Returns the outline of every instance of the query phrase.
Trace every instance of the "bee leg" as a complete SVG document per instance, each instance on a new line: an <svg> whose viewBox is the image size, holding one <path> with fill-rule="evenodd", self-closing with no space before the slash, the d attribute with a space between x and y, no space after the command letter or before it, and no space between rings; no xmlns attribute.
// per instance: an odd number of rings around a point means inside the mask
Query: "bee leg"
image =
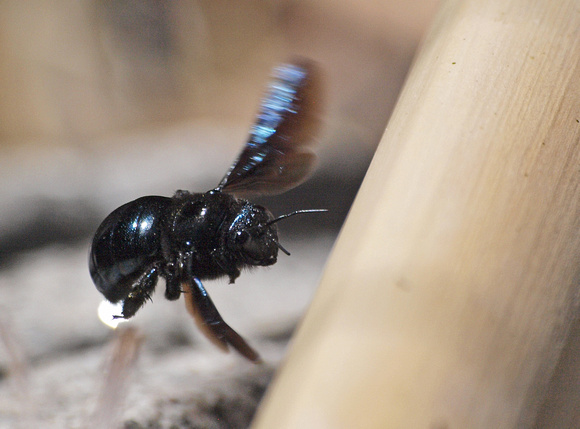
<svg viewBox="0 0 580 429"><path fill-rule="evenodd" d="M241 275L241 271L235 264L230 261L225 260L223 254L220 250L213 250L211 254L213 261L220 267L222 271L228 275L229 279L229 283L231 284L235 283L235 280Z"/></svg>
<svg viewBox="0 0 580 429"><path fill-rule="evenodd" d="M166 281L166 286L165 295L166 299L173 301L178 299L182 292L180 283L179 279L179 275L177 272L178 269L175 264L168 264L165 268L165 272L163 275Z"/></svg>
<svg viewBox="0 0 580 429"><path fill-rule="evenodd" d="M186 306L189 312L193 317L197 325L207 338L218 347L224 351L228 351L228 345L233 347L236 351L249 360L256 363L261 362L259 355L247 342L228 325L224 321L212 301L200 280L192 275L188 280L183 282L182 286L185 292Z"/></svg>
<svg viewBox="0 0 580 429"><path fill-rule="evenodd" d="M135 285L133 289L123 301L122 316L115 316L115 318L121 318L128 319L134 316L137 311L144 305L146 301L151 299L151 295L154 290L157 283L159 274L157 266L152 266L145 271L135 282Z"/></svg>

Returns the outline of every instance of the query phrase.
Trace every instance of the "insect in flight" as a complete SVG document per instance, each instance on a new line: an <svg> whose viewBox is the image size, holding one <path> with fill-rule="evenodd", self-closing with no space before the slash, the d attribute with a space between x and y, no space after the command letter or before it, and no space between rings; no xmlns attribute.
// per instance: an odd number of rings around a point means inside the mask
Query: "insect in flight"
<svg viewBox="0 0 580 429"><path fill-rule="evenodd" d="M192 193L180 190L171 197L145 196L125 204L115 210L101 223L94 236L89 258L89 270L96 287L108 301L123 304L121 318L130 319L151 296L160 276L166 281L165 298L176 301L183 292L187 308L203 333L222 350L232 347L249 360L256 362L260 359L256 351L222 319L201 281L227 276L232 284L244 267L273 265L276 261L278 250L290 254L279 244L276 223L293 215L326 210L299 210L275 218L266 208L243 199L252 195L274 195L293 188L306 179L314 165L315 157L309 146L318 132L320 119L320 77L315 65L305 59L277 67L244 149L216 188L204 193Z"/></svg>

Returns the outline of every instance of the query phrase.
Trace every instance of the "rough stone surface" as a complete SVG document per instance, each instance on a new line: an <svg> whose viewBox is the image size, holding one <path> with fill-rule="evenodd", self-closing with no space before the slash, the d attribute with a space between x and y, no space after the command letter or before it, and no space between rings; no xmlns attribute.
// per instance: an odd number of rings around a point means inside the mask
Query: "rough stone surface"
<svg viewBox="0 0 580 429"><path fill-rule="evenodd" d="M328 237L312 243L306 241L288 242L294 254L270 269L243 273L234 286L218 281L208 283L208 289L224 318L262 354L265 363L258 365L251 364L235 353L224 354L208 342L197 330L181 302L167 302L159 291L133 320L119 326L133 325L142 339L135 363L125 368L124 394L117 404L123 428L234 428L247 426L264 391L285 351L292 329L310 300L332 240ZM0 301L2 305L3 342L0 357L0 427L10 427L20 421L21 427L64 428L86 427L99 406L99 396L106 387L108 365L117 334L98 321L96 310L101 298L92 285L86 271L86 246L74 247L54 246L21 256L11 267L0 272Z"/></svg>

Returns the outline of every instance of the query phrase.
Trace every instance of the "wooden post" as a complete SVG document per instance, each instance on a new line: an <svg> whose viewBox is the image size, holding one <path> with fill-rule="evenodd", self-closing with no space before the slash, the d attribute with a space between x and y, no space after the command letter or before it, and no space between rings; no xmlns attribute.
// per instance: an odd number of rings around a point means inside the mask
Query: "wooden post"
<svg viewBox="0 0 580 429"><path fill-rule="evenodd" d="M253 428L505 428L533 426L571 324L578 315L580 268L580 8L579 0L446 0L441 9L413 67L395 111L334 250L315 298L295 338L288 359L267 395Z"/></svg>

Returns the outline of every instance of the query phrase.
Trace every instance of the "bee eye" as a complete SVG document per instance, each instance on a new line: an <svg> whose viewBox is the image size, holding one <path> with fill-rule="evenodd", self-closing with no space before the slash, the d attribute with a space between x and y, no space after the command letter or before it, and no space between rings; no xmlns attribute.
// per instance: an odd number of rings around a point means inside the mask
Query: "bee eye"
<svg viewBox="0 0 580 429"><path fill-rule="evenodd" d="M250 233L246 231L238 231L236 234L235 240L238 245L242 245L246 244L250 241L251 237Z"/></svg>

